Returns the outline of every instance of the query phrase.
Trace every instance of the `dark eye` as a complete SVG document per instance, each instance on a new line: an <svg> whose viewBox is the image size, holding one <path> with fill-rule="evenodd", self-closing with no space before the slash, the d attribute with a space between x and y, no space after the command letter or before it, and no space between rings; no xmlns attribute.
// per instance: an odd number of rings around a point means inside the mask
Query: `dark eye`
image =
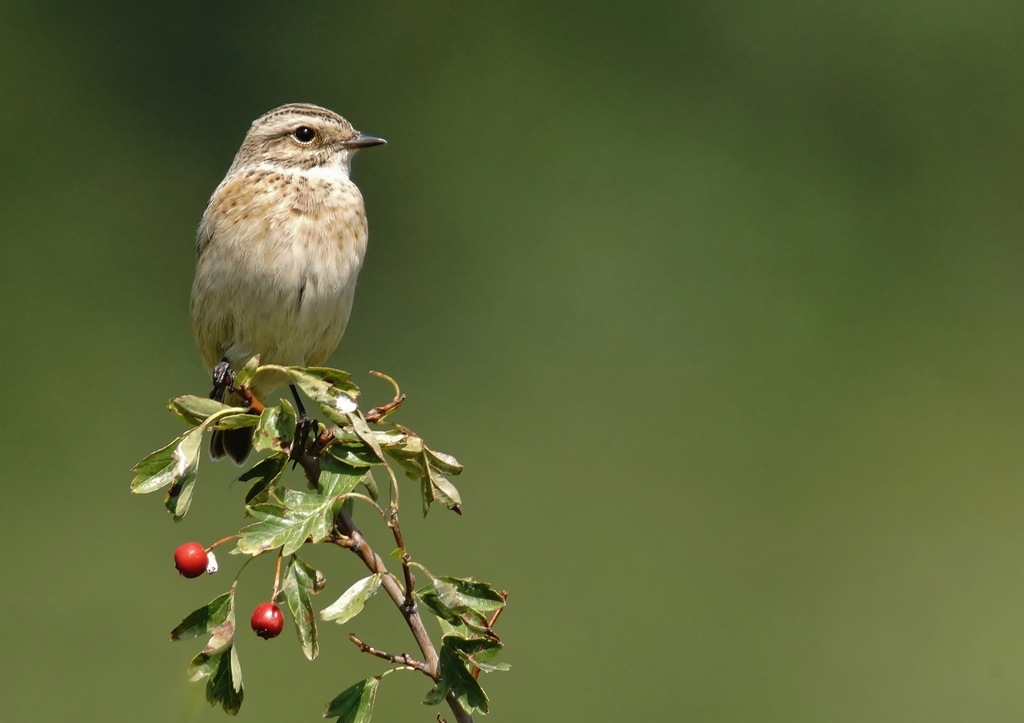
<svg viewBox="0 0 1024 723"><path fill-rule="evenodd" d="M307 144L313 141L316 136L316 132L311 128L307 126L300 126L294 130L293 135L296 140L303 144Z"/></svg>

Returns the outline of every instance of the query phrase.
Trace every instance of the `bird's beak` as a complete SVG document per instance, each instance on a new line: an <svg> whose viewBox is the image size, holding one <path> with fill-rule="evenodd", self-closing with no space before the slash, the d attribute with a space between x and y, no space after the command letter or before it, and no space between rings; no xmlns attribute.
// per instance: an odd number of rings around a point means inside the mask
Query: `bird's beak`
<svg viewBox="0 0 1024 723"><path fill-rule="evenodd" d="M387 144L386 139L360 133L357 133L355 136L343 142L342 145L346 148L355 149Z"/></svg>

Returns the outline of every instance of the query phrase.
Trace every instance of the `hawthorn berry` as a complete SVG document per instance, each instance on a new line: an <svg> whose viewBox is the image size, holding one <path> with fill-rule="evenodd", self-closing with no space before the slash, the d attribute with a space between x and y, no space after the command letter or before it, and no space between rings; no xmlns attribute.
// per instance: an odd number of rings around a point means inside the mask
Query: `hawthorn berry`
<svg viewBox="0 0 1024 723"><path fill-rule="evenodd" d="M278 636L281 632L283 628L284 620L282 612L277 606L270 602L266 602L257 606L254 611L251 618L251 627L258 636L265 639L270 639Z"/></svg>
<svg viewBox="0 0 1024 723"><path fill-rule="evenodd" d="M200 576L206 571L209 560L206 550L199 542L188 542L178 547L174 553L175 566L181 575L187 578L194 578Z"/></svg>

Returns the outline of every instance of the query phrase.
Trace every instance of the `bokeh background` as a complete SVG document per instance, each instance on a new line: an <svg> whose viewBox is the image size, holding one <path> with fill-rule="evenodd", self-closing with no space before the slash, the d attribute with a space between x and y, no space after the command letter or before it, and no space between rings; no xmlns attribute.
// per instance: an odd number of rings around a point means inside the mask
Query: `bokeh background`
<svg viewBox="0 0 1024 723"><path fill-rule="evenodd" d="M359 155L354 172L369 207L372 243L347 337L332 363L353 371L372 402L390 394L367 370L392 373L411 397L399 418L463 461L464 518L437 511L421 521L411 505L405 519L410 549L437 572L482 577L512 592L501 627L513 671L487 677L495 721L1018 721L1024 719L1024 285L1024 129L1024 12L1018 2L806 2L391 2L43 3L9 0L0 5L0 182L3 365L2 702L3 720L220 721L183 669L200 644L166 642L179 618L226 588L239 559L221 557L227 574L186 582L172 571L171 550L183 540L213 541L240 522L234 467L203 464L192 514L175 526L156 497L129 495L130 465L181 430L163 406L171 395L208 390L186 317L197 221L253 117L285 101L320 102L391 144ZM346 642L349 629L386 650L413 647L383 596L345 628L325 627L320 661L305 662L290 630L273 644L241 636L246 721L313 720L341 688L384 667ZM386 678L373 721L434 721L419 675ZM326 605L361 571L354 558L316 549L310 556L329 576ZM259 560L243 576L240 616L269 594L272 565Z"/></svg>

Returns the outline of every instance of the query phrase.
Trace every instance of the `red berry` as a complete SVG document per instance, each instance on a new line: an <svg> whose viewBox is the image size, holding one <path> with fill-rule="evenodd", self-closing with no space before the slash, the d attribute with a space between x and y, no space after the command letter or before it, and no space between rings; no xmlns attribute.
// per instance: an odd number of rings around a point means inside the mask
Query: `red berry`
<svg viewBox="0 0 1024 723"><path fill-rule="evenodd" d="M181 575L187 578L194 578L200 576L206 571L208 563L208 554L202 545L196 542L189 542L178 547L174 554L175 566Z"/></svg>
<svg viewBox="0 0 1024 723"><path fill-rule="evenodd" d="M269 602L265 602L257 606L254 611L251 618L251 627L258 636L266 639L270 639L278 636L281 632L283 628L284 620L281 610L275 605Z"/></svg>

